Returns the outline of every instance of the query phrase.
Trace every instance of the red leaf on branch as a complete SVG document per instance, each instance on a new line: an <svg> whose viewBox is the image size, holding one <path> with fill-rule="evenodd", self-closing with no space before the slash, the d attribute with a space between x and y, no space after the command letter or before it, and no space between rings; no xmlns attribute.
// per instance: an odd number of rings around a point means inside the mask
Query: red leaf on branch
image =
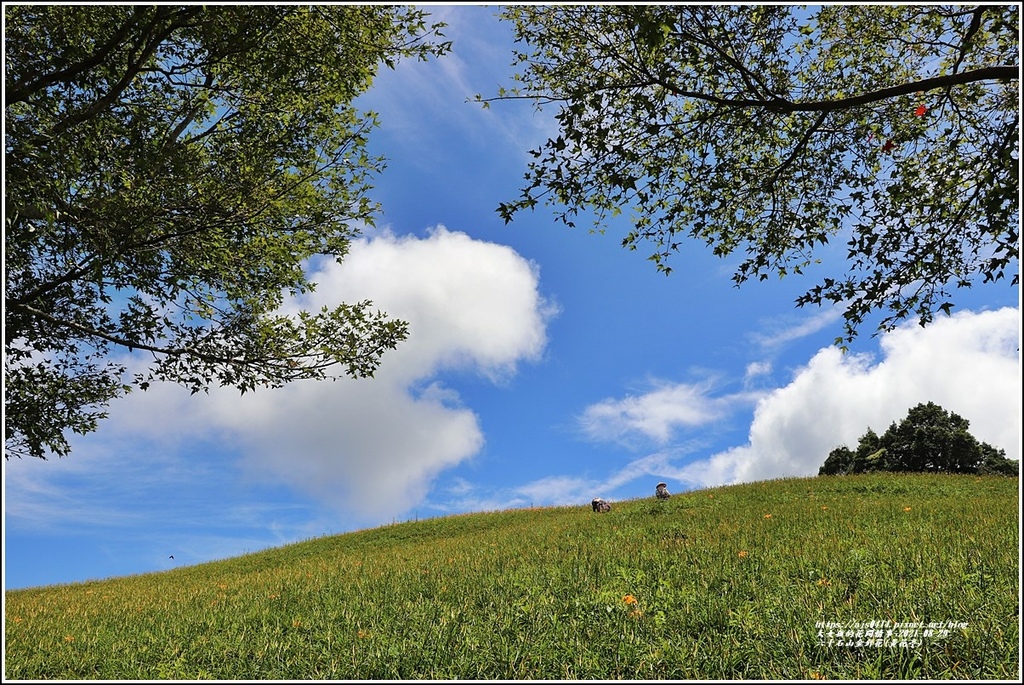
<svg viewBox="0 0 1024 685"><path fill-rule="evenodd" d="M917 107L914 111L914 114L919 117L923 116L927 111L927 107L922 104Z"/></svg>
<svg viewBox="0 0 1024 685"><path fill-rule="evenodd" d="M883 144L881 148L882 152L888 152L892 150L895 146L895 144L892 140L888 140Z"/></svg>

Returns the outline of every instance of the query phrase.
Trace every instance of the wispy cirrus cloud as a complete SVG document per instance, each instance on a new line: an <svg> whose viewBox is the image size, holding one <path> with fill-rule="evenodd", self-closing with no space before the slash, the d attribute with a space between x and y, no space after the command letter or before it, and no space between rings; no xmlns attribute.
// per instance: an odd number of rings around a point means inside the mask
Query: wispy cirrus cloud
<svg viewBox="0 0 1024 685"><path fill-rule="evenodd" d="M714 395L716 383L713 379L694 383L655 382L654 390L638 395L629 395L622 398L608 398L587 407L578 418L578 424L583 434L591 440L628 443L639 438L663 445L674 439L679 430L699 428L720 419L732 411L736 405L753 403L758 395L745 392L736 394Z"/></svg>
<svg viewBox="0 0 1024 685"><path fill-rule="evenodd" d="M393 69L380 70L375 79L375 87L356 100L361 107L382 113L381 124L383 129L419 149L421 165L434 165L438 159L453 155L447 142L454 138L479 147L494 147L497 139L509 145L522 162L530 160L528 150L557 133L557 124L552 113L537 113L534 103L513 100L494 107L486 107L474 99L478 95L485 99L497 95L499 87L512 87L513 69L507 49L513 34L511 25L497 18L498 6L458 7L429 7L429 22L445 21L444 35L453 43L451 52L442 58L425 61L404 60Z"/></svg>
<svg viewBox="0 0 1024 685"><path fill-rule="evenodd" d="M805 338L827 328L832 325L842 317L842 311L838 306L824 309L809 316L801 316L794 321L791 314L784 320L774 321L767 325L767 329L754 333L750 337L754 344L764 349L774 350L793 341Z"/></svg>

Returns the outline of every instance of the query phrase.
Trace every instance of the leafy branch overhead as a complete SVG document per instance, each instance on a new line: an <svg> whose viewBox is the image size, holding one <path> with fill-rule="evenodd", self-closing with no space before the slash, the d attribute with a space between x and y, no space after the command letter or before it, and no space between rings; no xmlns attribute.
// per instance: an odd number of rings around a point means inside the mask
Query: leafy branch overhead
<svg viewBox="0 0 1024 685"><path fill-rule="evenodd" d="M284 298L314 289L306 274L307 260L319 256L341 260L361 224L372 224L377 208L367 197L369 180L384 164L365 149L376 115L357 111L350 103L369 87L380 64L444 54L450 46L422 12L396 6L158 6L25 5L5 7L5 326L5 402L7 455L68 454L65 431L93 431L111 399L157 380L174 381L197 392L217 383L245 391L305 379L372 376L383 354L407 337L406 325L360 302L291 315L283 313ZM145 353L150 365L127 382L116 351Z"/></svg>
<svg viewBox="0 0 1024 685"><path fill-rule="evenodd" d="M624 210L632 211L632 228L621 241L629 250L652 244L651 259L660 271L671 272L670 257L690 241L704 242L718 257L741 256L733 276L735 284L804 272L838 239L845 242L846 271L824 277L796 301L797 305L837 303L844 307L845 333L835 343L851 342L872 314L880 314L879 331L916 316L922 326L953 308L952 291L983 281L1018 282L1019 166L1019 11L1017 5L949 6L833 5L806 10L795 6L625 5L549 6L511 6L502 16L514 24L518 44L516 86L481 102L520 99L555 108L560 133L534 151L522 196L497 208L504 221L539 203L553 205L560 221L573 227L582 212L591 211L598 229Z"/></svg>

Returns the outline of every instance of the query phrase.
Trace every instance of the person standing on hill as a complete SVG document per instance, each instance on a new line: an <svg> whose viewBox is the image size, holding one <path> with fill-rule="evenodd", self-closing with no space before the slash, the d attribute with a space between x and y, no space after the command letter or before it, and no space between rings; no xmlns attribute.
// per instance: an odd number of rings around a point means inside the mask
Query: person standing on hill
<svg viewBox="0 0 1024 685"><path fill-rule="evenodd" d="M663 500L669 498L670 494L667 489L667 484L663 482L657 484L656 489L656 497Z"/></svg>

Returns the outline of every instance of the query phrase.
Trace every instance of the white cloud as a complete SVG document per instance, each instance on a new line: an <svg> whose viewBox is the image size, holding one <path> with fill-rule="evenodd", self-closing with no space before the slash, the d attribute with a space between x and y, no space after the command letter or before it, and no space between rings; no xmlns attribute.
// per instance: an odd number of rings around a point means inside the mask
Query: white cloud
<svg viewBox="0 0 1024 685"><path fill-rule="evenodd" d="M747 365L745 373L745 382L749 382L758 377L770 374L773 368L771 362L753 362Z"/></svg>
<svg viewBox="0 0 1024 685"><path fill-rule="evenodd" d="M342 266L331 261L310 277L319 284L316 291L299 300L298 305L311 309L342 300L351 302L368 298L391 316L409 321L410 338L387 356L379 374L397 382L413 382L446 368L471 368L494 379L513 373L519 361L539 358L546 342L545 323L555 310L538 292L539 270L507 246L475 240L467 235L438 226L425 239L410 235L398 237L386 232L374 238L356 241Z"/></svg>
<svg viewBox="0 0 1024 685"><path fill-rule="evenodd" d="M881 361L862 355L845 355L831 347L820 350L805 367L798 370L790 384L773 392L758 402L746 445L729 449L680 469L676 477L692 484L709 485L815 474L830 451L841 444L853 448L869 427L880 433L903 418L911 407L931 401L970 421L970 432L978 439L1005 450L1008 458L1020 459L1021 383L1019 353L1019 310L1013 307L982 313L963 312L934 322L925 329L910 323L881 337Z"/></svg>
<svg viewBox="0 0 1024 685"><path fill-rule="evenodd" d="M592 440L626 442L641 436L661 444L669 442L680 428L697 428L715 421L730 412L734 405L752 402L755 396L743 394L715 397L711 395L715 383L711 380L698 383L658 383L656 389L639 396L630 396L620 399L609 398L587 407L578 420L580 430Z"/></svg>
<svg viewBox="0 0 1024 685"><path fill-rule="evenodd" d="M775 322L771 324L769 332L756 334L751 337L756 344L764 348L775 349L788 343L814 334L828 327L841 318L842 310L837 307L831 307L805 317L801 316L796 323L790 323L793 315L787 315L785 322Z"/></svg>
<svg viewBox="0 0 1024 685"><path fill-rule="evenodd" d="M216 420L235 429L235 439L242 446L243 464L252 473L290 485L369 522L381 522L410 508L424 497L435 474L475 455L485 440L472 411L450 405L430 392L416 394L400 382L372 380L293 384L272 393L257 393L238 400L218 402Z"/></svg>
<svg viewBox="0 0 1024 685"><path fill-rule="evenodd" d="M294 383L279 390L242 396L215 393L209 410L214 424L231 428L243 446L243 463L253 472L290 485L336 505L367 522L380 522L403 512L424 499L436 474L477 454L485 440L474 411L461 405L458 393L435 378L444 370L470 370L497 382L512 375L520 361L538 359L546 346L546 322L555 312L539 293L537 268L508 247L476 240L438 226L425 238L385 234L355 242L344 264L328 263L311 277L319 286L297 304L311 309L339 301L370 299L390 316L409 321L410 337L395 350L386 354L375 378L324 383Z"/></svg>
<svg viewBox="0 0 1024 685"><path fill-rule="evenodd" d="M383 130L401 137L407 148L416 149L420 165L435 164L437 159L452 155L448 142L455 137L473 145L493 148L499 140L515 153L519 161L531 160L527 152L558 132L553 113L538 113L533 102L511 100L486 108L474 100L477 94L486 99L495 96L500 87L513 87L513 69L508 60L514 44L511 26L497 18L498 7L438 7L429 7L430 21L447 22L444 33L453 43L452 51L440 59L400 61L394 69L380 69L374 80L374 86L357 100L358 106L382 113L381 126Z"/></svg>

